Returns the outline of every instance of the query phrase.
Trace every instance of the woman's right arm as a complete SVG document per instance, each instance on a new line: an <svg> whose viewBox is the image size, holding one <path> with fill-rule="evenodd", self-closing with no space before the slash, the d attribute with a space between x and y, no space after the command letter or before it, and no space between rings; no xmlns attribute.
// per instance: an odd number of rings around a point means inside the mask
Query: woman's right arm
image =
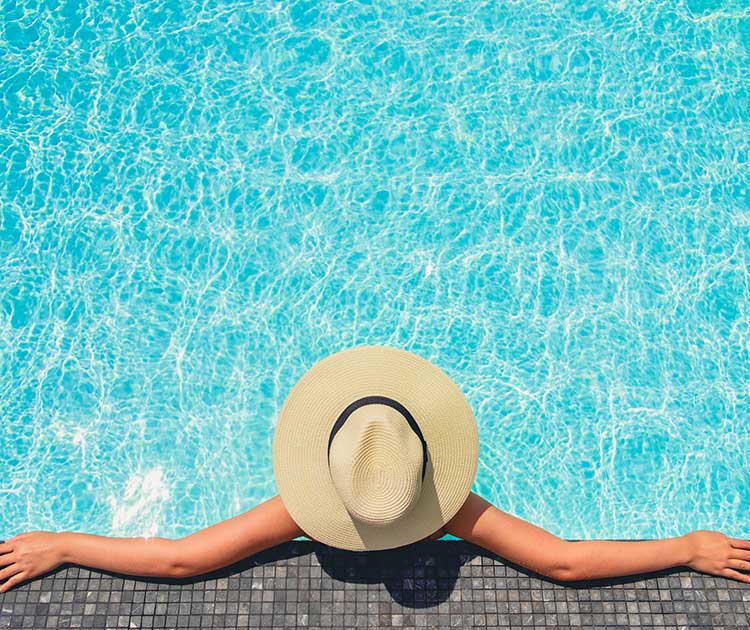
<svg viewBox="0 0 750 630"><path fill-rule="evenodd" d="M687 566L698 571L746 582L750 579L738 571L750 569L750 540L729 537L720 532L700 530L672 538L641 541L613 541L605 540L571 541L564 540L533 524L500 510L478 495L471 492L464 505L445 527L450 534L477 544L505 558L549 577L563 581L601 578L637 574L678 566Z"/></svg>
<svg viewBox="0 0 750 630"><path fill-rule="evenodd" d="M130 575L181 578L202 574L231 564L260 551L305 534L292 519L278 494L244 513L177 540L162 538L116 538L71 532L27 532L0 544L0 583L0 592L4 592L21 582L45 573L66 562Z"/></svg>

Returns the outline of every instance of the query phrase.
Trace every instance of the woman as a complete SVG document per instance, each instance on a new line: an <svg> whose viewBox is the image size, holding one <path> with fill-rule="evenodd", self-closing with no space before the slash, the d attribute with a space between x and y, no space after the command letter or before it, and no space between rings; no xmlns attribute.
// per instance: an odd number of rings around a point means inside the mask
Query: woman
<svg viewBox="0 0 750 630"><path fill-rule="evenodd" d="M400 349L383 346L359 346L333 354L314 365L293 388L283 406L274 434L273 463L279 494L240 515L177 540L161 538L112 538L79 533L37 531L20 534L0 544L0 593L67 562L123 574L180 578L200 575L234 563L257 552L301 536L339 548L359 551L395 548L424 539L436 539L447 533L474 543L506 559L553 579L564 581L622 576L680 566L749 583L750 577L740 572L750 570L750 540L729 537L719 532L700 530L672 538L648 541L566 541L534 525L502 511L470 491L477 469L479 449L477 428L470 406L452 379L430 361Z"/></svg>

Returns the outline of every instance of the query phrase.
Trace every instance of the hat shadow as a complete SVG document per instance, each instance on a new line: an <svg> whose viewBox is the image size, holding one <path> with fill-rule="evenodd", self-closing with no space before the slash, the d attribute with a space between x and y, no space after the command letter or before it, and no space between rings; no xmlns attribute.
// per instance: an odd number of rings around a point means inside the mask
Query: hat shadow
<svg viewBox="0 0 750 630"><path fill-rule="evenodd" d="M382 584L394 601L406 608L429 608L448 600L455 589L462 565L468 562L479 554L462 548L460 554L448 543L434 540L416 542L398 548L373 551L349 551L328 546L321 543L314 543L314 552L323 571L332 579L347 583Z"/></svg>

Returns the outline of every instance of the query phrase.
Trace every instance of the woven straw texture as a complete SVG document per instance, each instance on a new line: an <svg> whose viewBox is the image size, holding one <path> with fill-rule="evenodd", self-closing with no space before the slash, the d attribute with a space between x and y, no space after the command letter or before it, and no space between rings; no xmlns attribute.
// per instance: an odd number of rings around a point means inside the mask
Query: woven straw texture
<svg viewBox="0 0 750 630"><path fill-rule="evenodd" d="M324 358L307 371L292 389L282 407L275 431L273 449L274 472L280 496L291 516L307 535L321 542L338 548L357 551L395 548L423 539L437 530L454 516L468 496L476 474L479 451L478 433L474 416L468 402L452 379L434 364L419 356L401 349L385 346L356 346ZM428 463L419 498L410 511L391 526L370 524L353 518L339 495L328 468L327 449L330 431L340 413L352 402L363 397L376 395L386 396L399 402L409 410L419 424L427 444Z"/></svg>

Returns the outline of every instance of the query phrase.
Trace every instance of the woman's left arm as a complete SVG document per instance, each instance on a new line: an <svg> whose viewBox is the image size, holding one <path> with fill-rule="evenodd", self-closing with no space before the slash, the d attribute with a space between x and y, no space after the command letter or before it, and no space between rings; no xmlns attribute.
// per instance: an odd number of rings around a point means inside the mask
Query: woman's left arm
<svg viewBox="0 0 750 630"><path fill-rule="evenodd" d="M244 513L213 525L175 541L173 554L176 576L181 577L192 577L224 567L261 551L305 534L291 517L278 494Z"/></svg>
<svg viewBox="0 0 750 630"><path fill-rule="evenodd" d="M23 533L0 544L0 594L19 584L47 572L66 562L88 567L132 575L181 578L194 576L226 566L263 550L304 534L287 511L278 494L244 513L213 525L180 539L153 538L117 538L74 532L56 532L38 531Z"/></svg>
<svg viewBox="0 0 750 630"><path fill-rule="evenodd" d="M750 540L731 538L719 532L700 530L679 537L644 541L566 541L541 528L500 510L474 493L470 493L466 502L446 526L448 533L475 543L513 562L549 577L563 581L611 577L643 573L678 566L688 566L696 570L745 582L750 581L750 577L737 571L750 569Z"/></svg>

